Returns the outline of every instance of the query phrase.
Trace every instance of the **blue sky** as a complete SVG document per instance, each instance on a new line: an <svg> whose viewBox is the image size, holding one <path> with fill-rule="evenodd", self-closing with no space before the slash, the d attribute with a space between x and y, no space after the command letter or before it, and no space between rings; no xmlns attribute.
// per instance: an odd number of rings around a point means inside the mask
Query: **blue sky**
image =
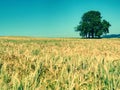
<svg viewBox="0 0 120 90"><path fill-rule="evenodd" d="M79 33L74 31L74 27L76 27L79 23L83 14L88 11L91 10L101 11L101 16L105 19L110 22L112 26L110 28L110 34L120 34L120 0L0 0L0 35L3 36L29 36L48 37L79 37Z"/></svg>

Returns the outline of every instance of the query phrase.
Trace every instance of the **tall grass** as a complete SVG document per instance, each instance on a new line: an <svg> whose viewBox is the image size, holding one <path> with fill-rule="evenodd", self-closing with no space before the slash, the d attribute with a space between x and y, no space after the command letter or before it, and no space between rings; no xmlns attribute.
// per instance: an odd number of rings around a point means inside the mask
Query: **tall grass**
<svg viewBox="0 0 120 90"><path fill-rule="evenodd" d="M91 40L87 39L68 39L62 38L46 39L36 38L4 37L0 37L0 90L120 90L120 39L98 39L100 40L94 39Z"/></svg>

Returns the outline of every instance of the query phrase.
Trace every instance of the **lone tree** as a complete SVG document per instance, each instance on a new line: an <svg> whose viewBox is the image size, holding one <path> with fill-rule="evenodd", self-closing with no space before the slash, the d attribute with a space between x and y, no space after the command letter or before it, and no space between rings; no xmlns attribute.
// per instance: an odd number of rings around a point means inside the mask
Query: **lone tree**
<svg viewBox="0 0 120 90"><path fill-rule="evenodd" d="M105 20L102 20L101 13L98 11L89 11L85 13L84 13L82 17L82 19L79 24L75 29L75 31L79 31L80 32L80 36L82 36L84 38L100 38L101 36L101 35L109 33L109 27L111 26L109 22Z"/></svg>

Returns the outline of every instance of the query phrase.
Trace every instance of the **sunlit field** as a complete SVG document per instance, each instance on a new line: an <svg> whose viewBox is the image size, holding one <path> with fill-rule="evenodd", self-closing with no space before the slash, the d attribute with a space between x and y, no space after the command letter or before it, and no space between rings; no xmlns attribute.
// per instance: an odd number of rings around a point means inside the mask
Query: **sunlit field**
<svg viewBox="0 0 120 90"><path fill-rule="evenodd" d="M42 38L20 37L0 37L0 90L120 90L120 39L95 39L63 38Z"/></svg>

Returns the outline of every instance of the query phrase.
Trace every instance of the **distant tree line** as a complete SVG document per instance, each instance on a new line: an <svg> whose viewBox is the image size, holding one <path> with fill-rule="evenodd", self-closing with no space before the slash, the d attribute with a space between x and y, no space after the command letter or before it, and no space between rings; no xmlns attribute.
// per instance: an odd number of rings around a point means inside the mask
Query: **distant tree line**
<svg viewBox="0 0 120 90"><path fill-rule="evenodd" d="M84 38L101 38L101 35L109 33L109 27L111 26L109 22L103 19L102 21L101 13L98 11L89 11L85 13L84 13L78 26L76 28L75 26L75 31L76 31L80 32L80 36L82 36Z"/></svg>

